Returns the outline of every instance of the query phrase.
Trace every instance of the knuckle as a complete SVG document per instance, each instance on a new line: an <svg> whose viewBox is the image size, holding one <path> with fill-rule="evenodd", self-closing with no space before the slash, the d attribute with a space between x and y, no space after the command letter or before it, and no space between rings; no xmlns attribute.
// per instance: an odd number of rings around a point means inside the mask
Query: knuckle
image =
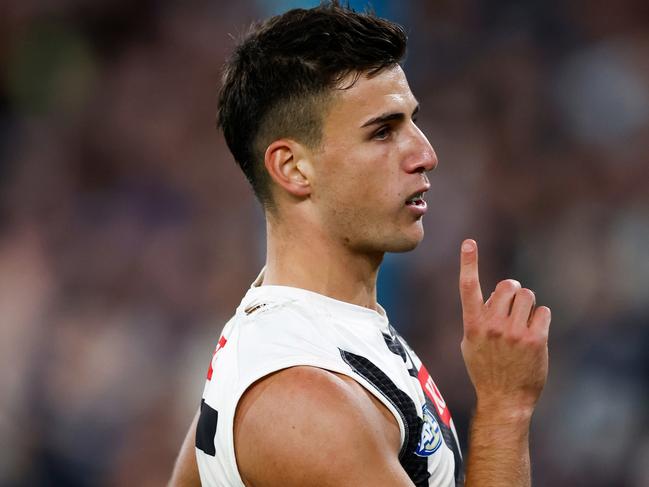
<svg viewBox="0 0 649 487"><path fill-rule="evenodd" d="M512 345L521 342L523 336L520 332L514 331L510 331L505 335L505 339L507 343Z"/></svg>
<svg viewBox="0 0 649 487"><path fill-rule="evenodd" d="M500 326L496 323L492 323L487 326L486 331L486 336L490 338L498 338L502 337L503 333L503 330L501 326Z"/></svg>
<svg viewBox="0 0 649 487"><path fill-rule="evenodd" d="M513 279L506 279L498 283L496 287L496 291L511 293L515 292L521 288L521 286L519 282Z"/></svg>
<svg viewBox="0 0 649 487"><path fill-rule="evenodd" d="M544 318L549 322L551 319L551 311L549 307L545 306L540 306L542 307L537 308Z"/></svg>
<svg viewBox="0 0 649 487"><path fill-rule="evenodd" d="M531 348L535 350L544 348L547 344L547 336L543 332L539 333L532 333L528 334L525 340L526 344Z"/></svg>
<svg viewBox="0 0 649 487"><path fill-rule="evenodd" d="M517 297L520 297L533 301L535 300L535 293L529 289L527 288L522 288L517 291Z"/></svg>
<svg viewBox="0 0 649 487"><path fill-rule="evenodd" d="M471 290L474 286L475 280L469 277L465 277L460 279L460 288L464 290Z"/></svg>
<svg viewBox="0 0 649 487"><path fill-rule="evenodd" d="M470 341L474 339L478 336L478 330L476 327L472 326L465 326L464 333L465 340L469 340Z"/></svg>

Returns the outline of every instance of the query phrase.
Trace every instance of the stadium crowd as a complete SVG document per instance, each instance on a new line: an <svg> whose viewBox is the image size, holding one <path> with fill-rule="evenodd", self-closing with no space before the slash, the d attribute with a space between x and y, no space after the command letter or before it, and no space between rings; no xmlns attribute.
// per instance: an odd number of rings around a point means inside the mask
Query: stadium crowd
<svg viewBox="0 0 649 487"><path fill-rule="evenodd" d="M0 457L0 486L157 486L165 483L184 433L199 403L205 373L220 331L264 262L264 224L261 212L214 123L222 60L249 22L293 6L317 3L273 0L210 1L26 0L4 2L0 9ZM550 348L550 377L535 416L532 435L533 480L536 487L640 487L649 485L649 60L649 6L641 0L609 2L568 1L454 0L407 2L380 0L371 2L378 13L406 25L410 41L405 70L422 107L419 123L438 153L440 165L431 176L425 242L410 254L387 255L379 278L379 295L395 327L407 338L427 364L452 411L464 446L474 396L459 351L462 328L457 282L460 241L471 236L480 244L483 289L488 292L500 278L514 277L537 292L537 301L553 308Z"/></svg>

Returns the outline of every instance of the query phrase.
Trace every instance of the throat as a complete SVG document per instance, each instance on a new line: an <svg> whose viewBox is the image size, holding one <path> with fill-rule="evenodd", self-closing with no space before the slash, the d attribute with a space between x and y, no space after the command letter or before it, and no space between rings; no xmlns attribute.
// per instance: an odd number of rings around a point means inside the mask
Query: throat
<svg viewBox="0 0 649 487"><path fill-rule="evenodd" d="M262 285L280 285L305 289L338 300L378 311L376 296L376 280L383 253L363 253L335 240L312 227L309 232L295 233L294 228L288 229L275 227L268 230L266 269Z"/></svg>

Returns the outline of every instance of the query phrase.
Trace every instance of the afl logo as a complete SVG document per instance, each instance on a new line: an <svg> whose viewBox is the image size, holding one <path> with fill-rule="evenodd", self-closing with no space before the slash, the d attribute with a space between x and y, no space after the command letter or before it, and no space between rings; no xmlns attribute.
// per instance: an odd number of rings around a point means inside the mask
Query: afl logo
<svg viewBox="0 0 649 487"><path fill-rule="evenodd" d="M423 416L423 424L421 436L415 453L417 456L424 457L430 456L438 450L444 440L438 423L426 404L425 403L422 410Z"/></svg>

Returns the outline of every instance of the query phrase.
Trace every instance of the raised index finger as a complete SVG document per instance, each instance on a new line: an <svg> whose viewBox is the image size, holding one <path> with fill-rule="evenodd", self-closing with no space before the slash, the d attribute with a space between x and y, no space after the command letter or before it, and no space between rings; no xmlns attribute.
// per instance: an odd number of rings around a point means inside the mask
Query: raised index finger
<svg viewBox="0 0 649 487"><path fill-rule="evenodd" d="M484 303L481 289L479 281L478 264L478 255L477 244L474 240L468 239L462 243L461 252L461 261L459 282L460 294L465 321L478 316Z"/></svg>

